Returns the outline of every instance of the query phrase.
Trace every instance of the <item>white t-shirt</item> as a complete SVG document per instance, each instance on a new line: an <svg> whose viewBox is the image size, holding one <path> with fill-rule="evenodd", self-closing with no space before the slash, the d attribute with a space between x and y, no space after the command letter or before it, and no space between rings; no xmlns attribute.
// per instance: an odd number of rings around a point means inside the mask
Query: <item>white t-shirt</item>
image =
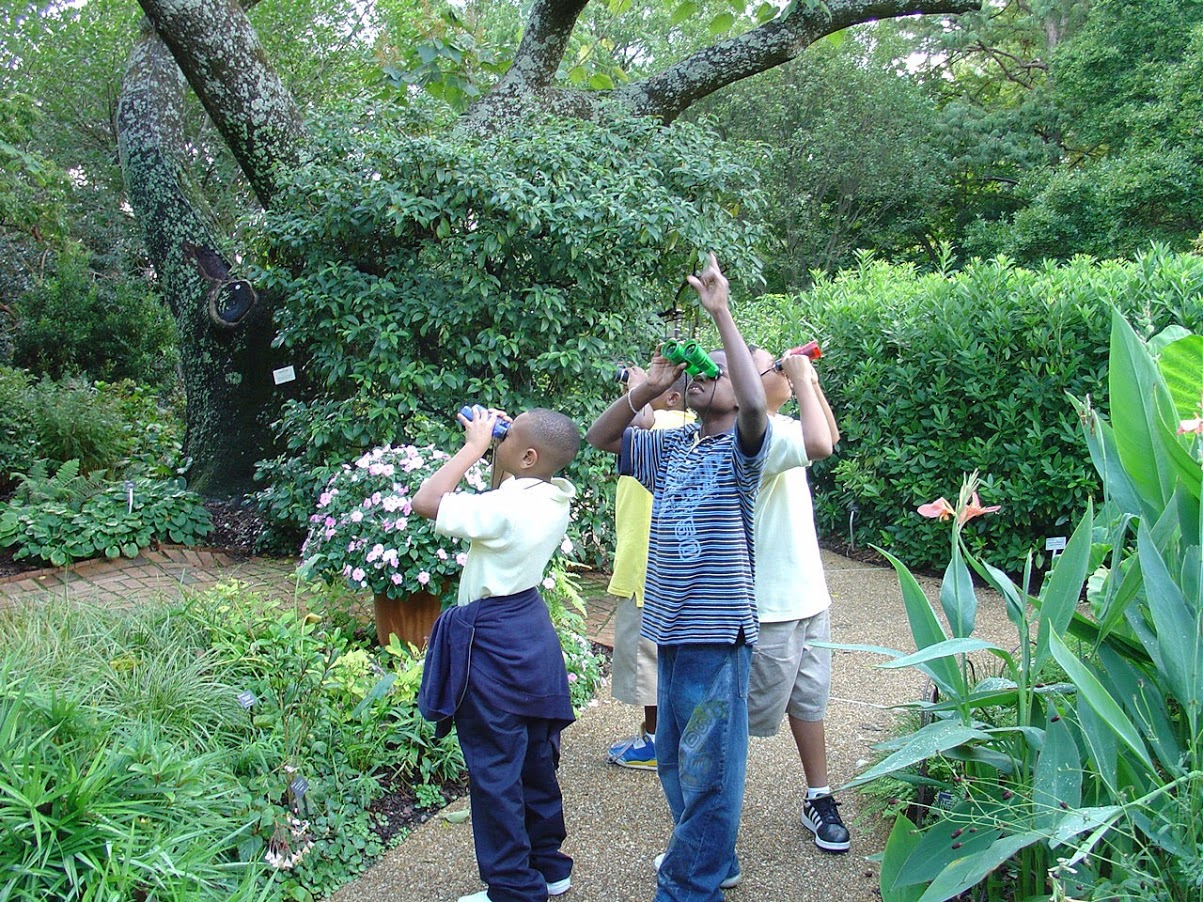
<svg viewBox="0 0 1203 902"><path fill-rule="evenodd" d="M478 494L452 493L443 496L435 524L436 533L468 539L471 543L459 584L458 605L465 605L480 598L509 595L537 586L543 578L545 568L566 534L575 487L562 477L549 482L531 478L509 478L495 490Z"/></svg>
<svg viewBox="0 0 1203 902"><path fill-rule="evenodd" d="M806 468L811 463L806 456L801 424L797 419L774 414L770 448L754 511L755 567L755 595L760 622L778 622L811 617L829 607L831 602L823 571Z"/></svg>

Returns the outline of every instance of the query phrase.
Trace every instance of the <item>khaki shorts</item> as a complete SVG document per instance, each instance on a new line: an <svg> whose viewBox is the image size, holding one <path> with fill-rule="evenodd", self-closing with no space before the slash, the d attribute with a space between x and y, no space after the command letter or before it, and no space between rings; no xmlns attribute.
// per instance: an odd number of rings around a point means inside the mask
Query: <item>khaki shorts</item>
<svg viewBox="0 0 1203 902"><path fill-rule="evenodd" d="M759 624L759 639L754 647L748 695L749 731L752 736L766 737L775 735L786 713L802 721L813 722L823 721L830 694L831 674L831 649L812 647L811 642L831 640L829 608L814 616L801 620Z"/></svg>
<svg viewBox="0 0 1203 902"><path fill-rule="evenodd" d="M638 606L633 598L620 599L615 613L614 646L611 665L611 694L615 699L628 704L648 707L657 705L657 646L640 635L642 620L642 608Z"/></svg>

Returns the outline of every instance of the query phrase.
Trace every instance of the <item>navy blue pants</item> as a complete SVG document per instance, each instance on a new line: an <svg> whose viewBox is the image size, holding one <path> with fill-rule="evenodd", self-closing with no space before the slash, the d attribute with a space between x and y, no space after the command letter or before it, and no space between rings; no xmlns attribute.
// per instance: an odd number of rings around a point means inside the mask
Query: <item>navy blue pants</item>
<svg viewBox="0 0 1203 902"><path fill-rule="evenodd" d="M548 884L569 877L573 860L559 849L566 836L561 792L556 772L558 763L560 723L546 718L520 716L486 706L470 686L454 717L470 780L470 807L478 868L492 902L546 902Z"/></svg>

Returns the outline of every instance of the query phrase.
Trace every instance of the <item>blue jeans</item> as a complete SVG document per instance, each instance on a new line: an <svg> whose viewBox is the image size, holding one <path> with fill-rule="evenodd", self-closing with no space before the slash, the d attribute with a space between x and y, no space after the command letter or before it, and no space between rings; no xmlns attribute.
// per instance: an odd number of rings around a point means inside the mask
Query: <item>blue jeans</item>
<svg viewBox="0 0 1203 902"><path fill-rule="evenodd" d="M743 799L748 743L747 696L752 648L745 644L660 645L658 649L658 720L656 734L658 772L675 824L658 877L656 902L719 902L724 898L719 884L736 870L735 846Z"/></svg>

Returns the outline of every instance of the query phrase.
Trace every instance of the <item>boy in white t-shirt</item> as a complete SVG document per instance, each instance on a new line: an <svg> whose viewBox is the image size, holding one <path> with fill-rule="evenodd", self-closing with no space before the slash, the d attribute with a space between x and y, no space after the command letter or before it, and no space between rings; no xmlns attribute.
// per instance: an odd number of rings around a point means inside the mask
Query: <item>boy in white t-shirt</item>
<svg viewBox="0 0 1203 902"><path fill-rule="evenodd" d="M580 430L569 417L538 407L515 418L497 442L493 467L508 476L495 490L474 495L455 491L469 468L488 451L496 423L510 418L496 409L459 419L465 430L464 447L423 483L411 502L414 514L435 520L435 532L471 540L455 606L441 614L431 634L418 699L420 712L445 734L453 719L469 773L472 826L479 873L489 888L460 898L459 902L542 902L571 888L572 859L560 850L566 835L562 796L556 775L561 730L574 720L561 645L538 589L547 564L566 534L575 489L567 480L554 476L574 458L580 443Z"/></svg>
<svg viewBox="0 0 1203 902"><path fill-rule="evenodd" d="M774 736L786 714L800 756L808 787L800 818L821 850L840 853L850 849L850 838L829 787L825 741L824 716L830 693L831 650L812 646L813 641L830 641L830 599L823 572L805 466L790 466L800 455L808 462L829 457L840 434L812 363L805 355L788 356L778 361L762 348L752 354L760 374L773 424L772 439L754 515L755 549L755 589L761 636L754 649L749 691L749 732L755 736ZM782 415L778 411L793 395L799 401L799 421Z"/></svg>

